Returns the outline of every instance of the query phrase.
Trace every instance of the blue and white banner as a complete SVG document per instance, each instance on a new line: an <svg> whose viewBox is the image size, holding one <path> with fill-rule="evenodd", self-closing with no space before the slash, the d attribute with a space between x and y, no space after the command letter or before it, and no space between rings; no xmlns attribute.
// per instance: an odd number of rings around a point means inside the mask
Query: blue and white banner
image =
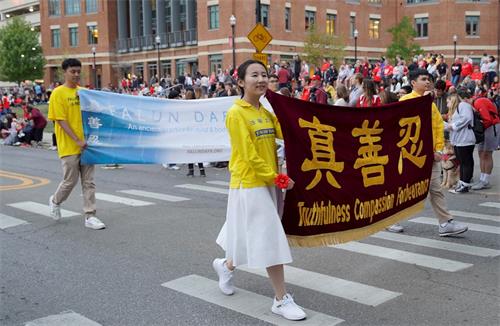
<svg viewBox="0 0 500 326"><path fill-rule="evenodd" d="M80 90L79 94L85 138L88 144L88 148L82 152L82 163L87 164L110 164L114 163L125 164L182 163L228 161L230 156L230 143L225 124L226 113L233 103L236 97L230 97L196 100L172 100L149 97L124 95L106 92L87 90Z"/></svg>

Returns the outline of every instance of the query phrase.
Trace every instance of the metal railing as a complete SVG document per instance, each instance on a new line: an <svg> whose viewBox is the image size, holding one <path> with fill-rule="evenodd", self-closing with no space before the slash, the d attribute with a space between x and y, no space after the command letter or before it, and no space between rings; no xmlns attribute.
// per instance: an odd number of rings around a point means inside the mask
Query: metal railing
<svg viewBox="0 0 500 326"><path fill-rule="evenodd" d="M154 50L156 47L155 39L156 35L148 35L131 38L117 39L116 44L117 52L122 53ZM160 44L160 48L168 48L195 45L197 44L197 29L192 29L190 30L178 31L162 34L159 35L161 40Z"/></svg>

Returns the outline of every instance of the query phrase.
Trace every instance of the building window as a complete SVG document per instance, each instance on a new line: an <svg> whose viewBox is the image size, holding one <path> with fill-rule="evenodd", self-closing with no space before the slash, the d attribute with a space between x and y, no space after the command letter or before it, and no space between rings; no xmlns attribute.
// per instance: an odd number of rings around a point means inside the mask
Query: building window
<svg viewBox="0 0 500 326"><path fill-rule="evenodd" d="M141 63L139 63L135 65L134 70L135 75L139 78L141 77L144 78L144 65Z"/></svg>
<svg viewBox="0 0 500 326"><path fill-rule="evenodd" d="M65 15L79 15L80 13L80 0L65 0L64 4L65 6Z"/></svg>
<svg viewBox="0 0 500 326"><path fill-rule="evenodd" d="M54 48L60 48L60 29L51 29L51 47Z"/></svg>
<svg viewBox="0 0 500 326"><path fill-rule="evenodd" d="M424 17L422 18L415 18L415 25L417 36L417 37L421 38L424 37L428 37L428 17Z"/></svg>
<svg viewBox="0 0 500 326"><path fill-rule="evenodd" d="M291 31L291 9L289 8L285 8L285 30L289 31L290 29Z"/></svg>
<svg viewBox="0 0 500 326"><path fill-rule="evenodd" d="M161 64L161 70L162 76L160 77L165 77L171 75L171 65L170 61L162 61Z"/></svg>
<svg viewBox="0 0 500 326"><path fill-rule="evenodd" d="M86 13L97 13L98 11L98 5L97 0L85 0Z"/></svg>
<svg viewBox="0 0 500 326"><path fill-rule="evenodd" d="M330 35L334 35L336 30L336 15L334 14L327 14L326 19L326 33Z"/></svg>
<svg viewBox="0 0 500 326"><path fill-rule="evenodd" d="M69 44L71 47L75 47L78 46L78 27L70 27L69 30Z"/></svg>
<svg viewBox="0 0 500 326"><path fill-rule="evenodd" d="M479 22L480 16L466 16L465 23L465 27L466 35L469 36L479 36Z"/></svg>
<svg viewBox="0 0 500 326"><path fill-rule="evenodd" d="M148 63L149 77L151 78L157 75L158 71L157 70L157 64L156 62Z"/></svg>
<svg viewBox="0 0 500 326"><path fill-rule="evenodd" d="M209 29L218 29L219 27L219 7L218 5L208 6L209 25Z"/></svg>
<svg viewBox="0 0 500 326"><path fill-rule="evenodd" d="M209 72L210 74L213 72L217 74L221 71L222 67L222 63L223 55L219 54L214 54L216 55L209 55Z"/></svg>
<svg viewBox="0 0 500 326"><path fill-rule="evenodd" d="M97 25L92 25L94 26L87 26L88 44L98 44L98 30Z"/></svg>
<svg viewBox="0 0 500 326"><path fill-rule="evenodd" d="M354 32L356 29L356 16L350 16L349 24L350 28L350 36L353 37L354 37Z"/></svg>
<svg viewBox="0 0 500 326"><path fill-rule="evenodd" d="M436 2L436 0L406 0L406 3L409 4L416 4L430 2Z"/></svg>
<svg viewBox="0 0 500 326"><path fill-rule="evenodd" d="M305 30L309 30L309 28L310 28L314 25L315 21L315 14L317 14L313 11L307 11L306 9L305 14Z"/></svg>
<svg viewBox="0 0 500 326"><path fill-rule="evenodd" d="M60 1L58 0L49 0L48 5L49 9L49 16L60 16Z"/></svg>
<svg viewBox="0 0 500 326"><path fill-rule="evenodd" d="M368 0L368 3L371 4L381 4L381 0Z"/></svg>
<svg viewBox="0 0 500 326"><path fill-rule="evenodd" d="M262 4L260 5L261 15L261 22L265 27L269 27L270 26L269 17L270 6L268 5Z"/></svg>
<svg viewBox="0 0 500 326"><path fill-rule="evenodd" d="M380 23L380 19L376 18L370 18L369 21L369 38L372 39L379 39Z"/></svg>

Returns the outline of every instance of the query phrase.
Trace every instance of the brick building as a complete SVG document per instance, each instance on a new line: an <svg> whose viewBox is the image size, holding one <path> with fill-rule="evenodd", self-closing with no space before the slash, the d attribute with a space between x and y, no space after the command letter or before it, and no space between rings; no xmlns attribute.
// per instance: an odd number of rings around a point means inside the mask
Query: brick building
<svg viewBox="0 0 500 326"><path fill-rule="evenodd" d="M427 51L443 53L450 61L456 51L458 56L468 55L478 59L484 52L498 56L500 6L497 0L261 0L48 0L40 2L42 44L47 60L44 79L48 84L57 78L57 70L62 59L69 56L79 58L84 64L82 84L95 84L93 65L95 59L97 86L117 83L122 76L129 74L143 75L146 81L156 74L159 60L161 75L169 74L176 76L186 71L207 73L231 66L233 58L232 26L230 22L231 14L236 17L234 45L237 63L251 57L255 50L247 37L260 15L260 19L274 38L264 51L270 62L292 59L293 54L302 54L307 28L313 23L321 30L342 37L345 43L347 58L354 58L355 43L353 31L358 30L356 48L358 57L379 58L392 40L387 30L407 15L413 23L418 34L416 41Z"/></svg>

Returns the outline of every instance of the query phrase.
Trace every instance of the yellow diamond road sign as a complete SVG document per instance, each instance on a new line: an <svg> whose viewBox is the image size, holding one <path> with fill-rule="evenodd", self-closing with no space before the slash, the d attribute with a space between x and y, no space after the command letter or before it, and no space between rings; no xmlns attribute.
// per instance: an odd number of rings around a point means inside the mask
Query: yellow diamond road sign
<svg viewBox="0 0 500 326"><path fill-rule="evenodd" d="M253 59L261 62L265 65L267 66L268 63L267 58L267 54L259 53L254 53L253 55Z"/></svg>
<svg viewBox="0 0 500 326"><path fill-rule="evenodd" d="M267 30L261 23L257 23L255 27L253 29L247 36L250 41L254 46L255 47L257 52L262 52L263 49L271 42L272 38L271 34L267 31Z"/></svg>

